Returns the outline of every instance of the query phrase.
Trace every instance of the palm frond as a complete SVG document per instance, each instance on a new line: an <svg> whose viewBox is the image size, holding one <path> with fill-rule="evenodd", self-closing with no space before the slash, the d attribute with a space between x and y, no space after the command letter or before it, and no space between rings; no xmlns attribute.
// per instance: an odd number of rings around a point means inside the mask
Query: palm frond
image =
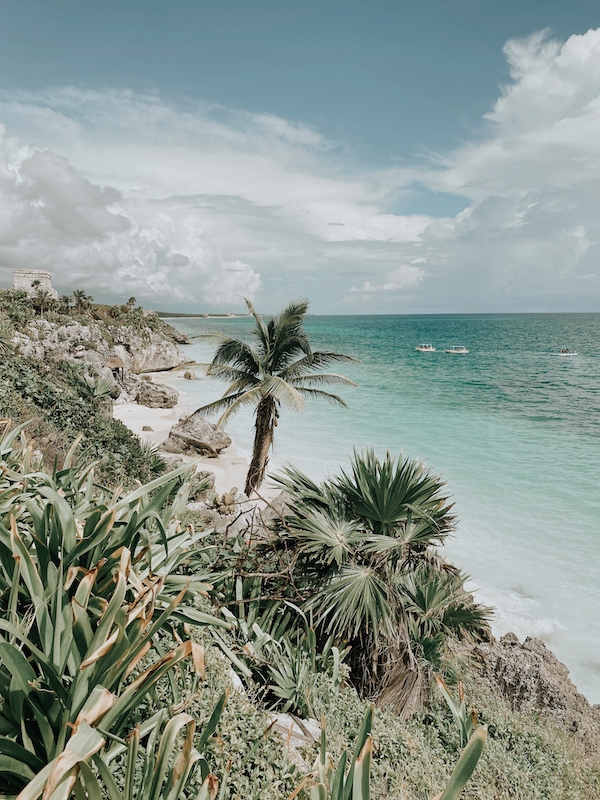
<svg viewBox="0 0 600 800"><path fill-rule="evenodd" d="M256 375L246 370L226 365L217 365L211 364L207 370L207 376L213 377L231 382L225 391L224 395L236 394L258 385L260 381Z"/></svg>
<svg viewBox="0 0 600 800"><path fill-rule="evenodd" d="M412 617L422 636L453 635L459 637L467 635L479 635L489 629L488 618L492 610L474 602L464 589L464 575L445 570L437 571L427 564L423 565L398 579L397 586L405 609Z"/></svg>
<svg viewBox="0 0 600 800"><path fill-rule="evenodd" d="M338 570L324 587L309 599L306 607L316 614L318 623L323 625L327 632L343 638L353 639L359 632L369 634L376 638L383 629L389 629L391 625L391 616L386 585L374 569L363 565L347 565Z"/></svg>
<svg viewBox="0 0 600 800"><path fill-rule="evenodd" d="M309 510L314 508L319 509L328 509L331 505L331 500L323 484L318 484L296 467L292 465L286 465L279 473L271 476L271 480L285 491L298 511L302 508Z"/></svg>
<svg viewBox="0 0 600 800"><path fill-rule="evenodd" d="M259 381L255 374L244 369L228 365L223 365L211 363L207 369L206 375L227 381L235 381L246 380L250 385L254 385Z"/></svg>
<svg viewBox="0 0 600 800"><path fill-rule="evenodd" d="M290 383L297 387L304 387L309 388L321 385L332 385L357 386L355 382L348 378L340 374L332 373L316 373L309 375L290 379Z"/></svg>
<svg viewBox="0 0 600 800"><path fill-rule="evenodd" d="M234 401L230 403L228 408L224 412L218 420L217 425L219 427L223 426L228 419L235 413L243 407L247 406L258 405L263 395L260 387L256 387L240 393L236 396ZM223 401L228 398L222 398Z"/></svg>
<svg viewBox="0 0 600 800"><path fill-rule="evenodd" d="M340 405L347 408L346 402L338 395L321 390L303 387L298 387L297 391L306 397L312 397L325 400L334 404Z"/></svg>
<svg viewBox="0 0 600 800"><path fill-rule="evenodd" d="M223 339L216 349L210 366L220 366L220 365L239 368L249 373L258 375L260 372L260 361L259 357L251 347L247 343L235 338L229 337Z"/></svg>
<svg viewBox="0 0 600 800"><path fill-rule="evenodd" d="M262 395L259 388L253 388L251 389L231 394L227 394L216 400L197 409L194 413L203 416L209 416L216 413L223 412L221 416L217 422L217 426L222 426L227 419L242 407L248 405L257 404L260 400Z"/></svg>
<svg viewBox="0 0 600 800"><path fill-rule="evenodd" d="M400 456L397 460L388 452L383 460L378 459L371 447L363 454L354 451L350 474L343 470L336 483L358 516L369 520L375 533L385 533L415 518L429 519L433 527L448 531L452 526L454 519L450 514L451 505L447 503L447 497L443 495L443 483L440 478L431 474L421 462Z"/></svg>
<svg viewBox="0 0 600 800"><path fill-rule="evenodd" d="M270 343L268 363L270 371L278 373L287 367L301 353L309 357L312 353L310 340L304 329L304 318L308 309L308 300L303 300L293 301L279 314L271 320L269 325Z"/></svg>
<svg viewBox="0 0 600 800"><path fill-rule="evenodd" d="M448 535L448 531L439 528L428 519L409 519L409 520L395 529L393 535L381 534L373 534L365 539L364 552L376 554L386 553L392 564L409 557L413 551L420 552L434 545L441 544Z"/></svg>
<svg viewBox="0 0 600 800"><path fill-rule="evenodd" d="M268 352L269 346L269 336L267 328L262 318L255 310L251 302L245 298L245 300L249 313L254 319L255 323L253 331L253 335L259 342L264 353Z"/></svg>
<svg viewBox="0 0 600 800"><path fill-rule="evenodd" d="M228 409L234 402L242 396L243 392L237 392L239 393L229 394L222 397L195 410L192 414L198 414L202 416L209 416L215 413L218 413Z"/></svg>
<svg viewBox="0 0 600 800"><path fill-rule="evenodd" d="M335 561L339 565L345 562L352 553L354 547L362 540L364 533L356 521L346 519L335 513L313 510L306 516L292 521L290 525L291 536L297 546L297 551L303 555L309 556L325 564L330 564Z"/></svg>
<svg viewBox="0 0 600 800"><path fill-rule="evenodd" d="M296 411L301 411L305 405L305 400L301 393L288 383L281 378L275 375L271 375L259 384L262 395L269 395L279 402L291 408Z"/></svg>
<svg viewBox="0 0 600 800"><path fill-rule="evenodd" d="M267 366L270 372L277 373L284 371L289 364L298 358L301 353L310 354L310 341L306 333L302 332L301 334L294 334L275 338L268 357Z"/></svg>
<svg viewBox="0 0 600 800"><path fill-rule="evenodd" d="M333 363L340 362L352 362L357 363L357 359L338 353L322 351L317 351L303 357L288 365L285 370L280 375L286 379L290 379L295 376L299 376L310 373L315 370Z"/></svg>

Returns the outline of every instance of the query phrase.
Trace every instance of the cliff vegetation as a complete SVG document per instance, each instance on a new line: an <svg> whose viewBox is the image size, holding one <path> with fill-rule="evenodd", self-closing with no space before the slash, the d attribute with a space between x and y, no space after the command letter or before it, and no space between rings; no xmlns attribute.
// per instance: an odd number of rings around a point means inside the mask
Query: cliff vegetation
<svg viewBox="0 0 600 800"><path fill-rule="evenodd" d="M356 451L349 469L318 483L292 467L279 474L280 497L260 507L233 493L217 497L186 463L171 471L109 414L114 396L137 397L143 382L138 373L186 362L174 345L177 337L130 302L115 312L78 295L55 303L9 291L0 295L0 410L6 418L0 428L0 792L20 800L182 800L294 800L455 800L514 800L592 800L600 792L600 716L570 684L566 670L539 641L494 640L489 629L490 612L465 591L463 574L445 560L441 545L454 532L456 521L442 480L413 459ZM190 492L213 497L211 503L189 503ZM106 362L119 358L116 377Z"/></svg>

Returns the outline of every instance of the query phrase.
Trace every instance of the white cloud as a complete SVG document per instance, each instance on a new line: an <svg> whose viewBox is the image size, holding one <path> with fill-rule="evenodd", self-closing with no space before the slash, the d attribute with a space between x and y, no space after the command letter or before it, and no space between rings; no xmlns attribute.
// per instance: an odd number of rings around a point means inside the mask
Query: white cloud
<svg viewBox="0 0 600 800"><path fill-rule="evenodd" d="M383 294L396 293L407 288L416 287L425 275L424 269L416 264L404 264L393 271L387 274L385 282L380 284L373 284L369 281L365 281L360 289L352 285L350 291L359 295L363 295L363 301L369 301L369 295L379 295ZM345 298L346 303L353 298L351 295Z"/></svg>
<svg viewBox="0 0 600 800"><path fill-rule="evenodd" d="M387 191L371 175L346 177L342 172L335 146L311 128L266 114L250 114L208 105L170 106L157 97L117 91L84 91L65 86L39 94L23 93L2 99L0 113L12 133L13 166L17 173L26 169L37 148L50 148L43 153L50 162L61 152L70 160L61 162L63 170L85 182L88 189L108 186L112 204L95 210L112 215L94 241L66 242L58 228L36 237L47 244L45 252L35 250L29 237L2 265L12 267L28 258L39 265L52 266L63 284L70 269L75 269L73 277L98 290L187 302L236 303L260 290L262 274L316 272L336 263L335 244L349 241L366 243L347 256L352 264L370 256L371 242L382 242L389 253L382 258L387 269L395 264L395 245L416 241L428 220L424 217L400 217L381 212L380 204ZM63 212L72 219L81 214L77 197L63 196ZM304 287L285 287L286 293L305 293ZM123 230L112 232L111 226L119 222Z"/></svg>
<svg viewBox="0 0 600 800"><path fill-rule="evenodd" d="M252 296L260 286L260 276L246 263L224 260L202 237L201 231L189 221L159 213L145 219L135 217L127 207L120 192L113 188L102 187L84 178L65 158L50 151L18 147L0 135L0 263L5 269L6 285L11 285L6 269L34 266L51 269L59 288L80 285L116 294L136 293L143 297L181 300L208 298L215 303L229 303L245 294Z"/></svg>
<svg viewBox="0 0 600 800"><path fill-rule="evenodd" d="M315 311L359 308L387 311L577 309L597 308L600 294L600 29L558 43L541 34L505 45L512 78L486 118L486 133L443 157L402 170L360 170L346 149L307 126L264 113L254 114L199 103L168 104L158 96L119 91L88 91L67 87L0 97L0 116L9 131L0 154L0 263L5 269L30 263L54 269L63 285L79 283L102 292L136 294L153 302L235 304L262 291L270 309L293 295L309 295ZM418 181L433 190L466 197L468 208L453 218L393 214L388 209Z"/></svg>

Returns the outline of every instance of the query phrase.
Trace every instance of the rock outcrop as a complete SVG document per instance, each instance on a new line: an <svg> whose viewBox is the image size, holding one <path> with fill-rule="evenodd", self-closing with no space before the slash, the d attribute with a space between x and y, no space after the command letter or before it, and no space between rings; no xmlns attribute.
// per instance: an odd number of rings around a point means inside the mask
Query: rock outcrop
<svg viewBox="0 0 600 800"><path fill-rule="evenodd" d="M87 372L97 376L103 375L114 387L111 396L120 404L136 401L143 405L155 408L172 408L177 404L178 392L170 387L143 381L138 377L140 373L171 369L191 362L174 344L148 328L135 329L122 325L109 326L94 322L85 325L75 321L61 326L43 319L31 321L24 332L15 333L13 341L20 354L42 361L63 360L84 364ZM120 368L113 370L109 363L118 363Z"/></svg>
<svg viewBox="0 0 600 800"><path fill-rule="evenodd" d="M190 362L189 358L173 344L148 328L135 331L130 327L118 325L107 327L91 321L87 326L75 321L68 324L60 325L41 319L30 322L24 333L15 334L14 341L17 348L25 356L31 356L41 360L52 358L75 360L102 368L111 356L121 358L128 371L134 374L172 369Z"/></svg>
<svg viewBox="0 0 600 800"><path fill-rule="evenodd" d="M190 363L190 359L186 356L172 343L155 333L148 330L143 336L134 335L130 328L120 327L114 333L115 344L113 349L116 355L121 358L134 374L168 370Z"/></svg>
<svg viewBox="0 0 600 800"><path fill-rule="evenodd" d="M600 747L600 705L591 706L585 697L579 693L569 678L569 671L544 644L540 639L526 638L522 645L513 633L508 633L498 641L479 645L473 651L480 659L482 673L492 690L504 698L516 711L535 713L578 737L589 751L598 751Z"/></svg>
<svg viewBox="0 0 600 800"><path fill-rule="evenodd" d="M136 397L138 403L147 407L154 408L172 408L177 404L178 398L178 393L175 389L163 384L159 384L144 380L139 381L139 388Z"/></svg>
<svg viewBox="0 0 600 800"><path fill-rule="evenodd" d="M187 453L205 455L215 458L219 452L231 444L231 440L229 436L196 412L172 428L168 438L162 446L167 452L176 453Z"/></svg>

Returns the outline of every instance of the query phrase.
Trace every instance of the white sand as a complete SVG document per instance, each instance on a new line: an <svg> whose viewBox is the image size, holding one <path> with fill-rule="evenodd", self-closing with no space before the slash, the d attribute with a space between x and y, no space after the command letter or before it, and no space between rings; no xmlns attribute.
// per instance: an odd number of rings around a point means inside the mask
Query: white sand
<svg viewBox="0 0 600 800"><path fill-rule="evenodd" d="M114 405L113 415L143 440L158 445L167 439L172 426L190 412L179 404L172 409L150 408L134 403ZM207 470L215 474L215 489L219 493L229 492L234 486L243 491L248 465L248 461L235 452L234 444L223 450L217 458L180 456L183 460L197 463L197 470ZM167 382L161 374L160 382ZM144 426L152 429L148 431L142 430ZM153 375L155 381L158 375Z"/></svg>

